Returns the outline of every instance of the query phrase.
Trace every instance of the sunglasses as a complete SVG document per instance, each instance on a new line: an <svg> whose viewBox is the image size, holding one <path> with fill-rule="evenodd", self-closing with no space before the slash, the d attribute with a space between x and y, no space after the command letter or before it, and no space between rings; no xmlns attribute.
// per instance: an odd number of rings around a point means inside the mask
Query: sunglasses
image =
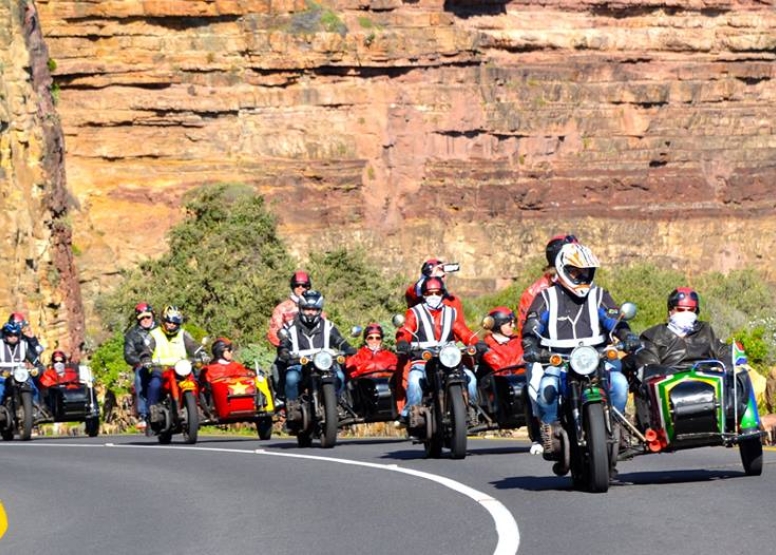
<svg viewBox="0 0 776 555"><path fill-rule="evenodd" d="M140 320L148 320L152 319L152 316L143 316L138 319Z"/></svg>
<svg viewBox="0 0 776 555"><path fill-rule="evenodd" d="M382 338L381 336L377 335L370 335L366 337L366 340L381 340Z"/></svg>
<svg viewBox="0 0 776 555"><path fill-rule="evenodd" d="M231 346L227 346L222 350L227 351L233 351L233 347Z"/></svg>
<svg viewBox="0 0 776 555"><path fill-rule="evenodd" d="M690 307L674 307L673 310L679 312L694 312L694 308Z"/></svg>
<svg viewBox="0 0 776 555"><path fill-rule="evenodd" d="M65 363L65 360L61 360L62 359L58 360L54 360L53 363Z"/></svg>

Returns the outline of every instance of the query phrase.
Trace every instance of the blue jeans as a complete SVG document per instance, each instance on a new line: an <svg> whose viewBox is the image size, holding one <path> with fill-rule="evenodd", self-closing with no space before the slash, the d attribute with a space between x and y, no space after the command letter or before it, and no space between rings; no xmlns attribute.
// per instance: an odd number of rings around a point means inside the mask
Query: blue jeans
<svg viewBox="0 0 776 555"><path fill-rule="evenodd" d="M285 377L285 393L287 401L294 401L298 399L299 395L298 387L301 380L302 369L301 365L295 365L287 366ZM339 397L344 389L345 377L343 372L339 366L334 365L334 369L336 373L336 378L335 382L337 395Z"/></svg>
<svg viewBox="0 0 776 555"><path fill-rule="evenodd" d="M566 373L558 367L548 365L541 380L537 400L538 416L543 423L552 423L558 420L558 409L559 397L566 393ZM624 413L628 392L628 381L621 371L621 365L618 360L615 364L605 363L609 373L609 395L611 403L619 412Z"/></svg>
<svg viewBox="0 0 776 555"><path fill-rule="evenodd" d="M162 373L161 369L155 368L150 369L142 368L141 373L142 378L147 384L147 407L149 407L160 402L162 389Z"/></svg>
<svg viewBox="0 0 776 555"><path fill-rule="evenodd" d="M148 413L146 397L142 373L142 367L135 370L134 386L136 395L137 409L138 417L144 420Z"/></svg>
<svg viewBox="0 0 776 555"><path fill-rule="evenodd" d="M33 402L39 402L40 400L39 390L36 383L33 379L29 379L28 382L31 386L33 397ZM4 399L5 391L5 378L0 377L0 403Z"/></svg>
<svg viewBox="0 0 776 555"><path fill-rule="evenodd" d="M425 363L417 363L412 366L409 372L406 399L406 403L401 413L405 417L408 415L410 406L421 404L423 393L423 389L426 379ZM467 387L470 403L473 404L477 402L477 381L473 372L464 366L463 370L467 380Z"/></svg>

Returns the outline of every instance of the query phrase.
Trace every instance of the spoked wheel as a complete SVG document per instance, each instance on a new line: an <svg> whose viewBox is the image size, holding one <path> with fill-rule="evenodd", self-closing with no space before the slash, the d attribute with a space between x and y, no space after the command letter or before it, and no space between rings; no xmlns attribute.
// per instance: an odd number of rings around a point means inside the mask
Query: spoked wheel
<svg viewBox="0 0 776 555"><path fill-rule="evenodd" d="M326 383L322 385L324 416L325 420L321 437L321 448L332 448L336 444L338 425L337 398L334 383Z"/></svg>
<svg viewBox="0 0 776 555"><path fill-rule="evenodd" d="M747 476L759 476L762 474L763 456L763 447L760 438L758 437L744 440L739 443L739 450L744 469Z"/></svg>
<svg viewBox="0 0 776 555"><path fill-rule="evenodd" d="M196 399L191 391L186 391L183 395L185 418L182 429L183 438L186 444L195 444L198 438L199 416Z"/></svg>
<svg viewBox="0 0 776 555"><path fill-rule="evenodd" d="M17 415L20 426L19 432L21 440L26 441L31 439L33 420L33 411L32 392L28 391L22 391L20 394L21 402L17 409Z"/></svg>
<svg viewBox="0 0 776 555"><path fill-rule="evenodd" d="M448 394L450 405L451 429L451 435L450 446L452 459L464 459L466 454L467 440L466 408L461 385L455 384L449 387Z"/></svg>
<svg viewBox="0 0 776 555"><path fill-rule="evenodd" d="M592 403L585 406L584 411L584 422L588 456L587 466L588 474L588 485L589 491L596 493L609 491L609 468L607 435L603 410L603 406L599 403Z"/></svg>

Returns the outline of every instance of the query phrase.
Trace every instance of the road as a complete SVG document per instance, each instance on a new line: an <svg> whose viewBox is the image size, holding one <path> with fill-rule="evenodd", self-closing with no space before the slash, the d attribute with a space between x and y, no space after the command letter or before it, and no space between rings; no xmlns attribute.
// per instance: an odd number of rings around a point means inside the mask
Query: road
<svg viewBox="0 0 776 555"><path fill-rule="evenodd" d="M398 440L340 440L334 449L298 449L294 439L257 440L205 435L196 446L160 446L152 439L134 435L96 438L55 438L0 443L0 499L7 515L8 529L0 541L0 553L112 554L230 554L260 552L274 555L370 553L375 555L414 552L449 555L468 554L608 553L694 555L701 553L772 553L773 528L769 518L776 513L776 451L766 448L763 477L744 477L737 449L705 448L671 454L651 455L620 463L620 477L605 495L572 491L569 479L553 476L550 463L528 454L525 441L471 439L465 460L424 460L421 446Z"/></svg>

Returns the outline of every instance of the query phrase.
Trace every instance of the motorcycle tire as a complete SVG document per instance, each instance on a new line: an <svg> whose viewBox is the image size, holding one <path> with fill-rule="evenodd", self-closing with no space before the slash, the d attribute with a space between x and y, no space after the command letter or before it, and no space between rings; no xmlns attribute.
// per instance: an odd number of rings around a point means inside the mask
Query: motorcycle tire
<svg viewBox="0 0 776 555"><path fill-rule="evenodd" d="M0 433L1 436L2 434L2 439L5 441L9 441L13 440L14 436L14 431L12 427L8 427L3 429Z"/></svg>
<svg viewBox="0 0 776 555"><path fill-rule="evenodd" d="M591 403L584 407L584 422L588 460L587 466L588 474L588 490L593 493L604 493L608 491L610 478L607 435L603 407L600 403Z"/></svg>
<svg viewBox="0 0 776 555"><path fill-rule="evenodd" d="M166 445L170 444L172 440L172 432L167 431L169 432L163 432L158 435L158 440L159 444Z"/></svg>
<svg viewBox="0 0 776 555"><path fill-rule="evenodd" d="M33 420L33 411L32 392L28 391L22 391L20 394L20 398L21 402L19 407L17 407L17 413L19 424L19 430L20 440L27 441L31 439Z"/></svg>
<svg viewBox="0 0 776 555"><path fill-rule="evenodd" d="M449 386L448 393L451 422L451 430L450 447L452 459L462 459L466 457L467 441L467 414L466 407L461 384L457 384Z"/></svg>
<svg viewBox="0 0 776 555"><path fill-rule="evenodd" d="M298 447L303 448L309 448L312 444L312 437L310 431L303 431L305 432L300 431L297 435L297 441Z"/></svg>
<svg viewBox="0 0 776 555"><path fill-rule="evenodd" d="M99 418L95 417L85 419L85 430L88 437L97 437L99 433Z"/></svg>
<svg viewBox="0 0 776 555"><path fill-rule="evenodd" d="M272 436L273 427L273 423L272 418L263 418L256 422L256 426L258 435L260 440L270 440Z"/></svg>
<svg viewBox="0 0 776 555"><path fill-rule="evenodd" d="M321 448L332 448L336 443L338 427L337 397L334 383L327 383L322 385L323 400L324 420L321 438Z"/></svg>
<svg viewBox="0 0 776 555"><path fill-rule="evenodd" d="M444 428L442 414L439 402L435 400L433 407L433 411L429 416L434 419L433 426L428 427L433 430L430 435L424 443L425 455L426 458L439 459L441 455L444 443Z"/></svg>
<svg viewBox="0 0 776 555"><path fill-rule="evenodd" d="M198 438L199 420L199 414L196 399L191 391L186 391L183 395L183 408L186 417L182 427L182 434L184 439L184 443L189 444L196 444Z"/></svg>
<svg viewBox="0 0 776 555"><path fill-rule="evenodd" d="M763 448L760 437L743 440L739 444L739 451L746 476L759 476L762 474L763 456Z"/></svg>

